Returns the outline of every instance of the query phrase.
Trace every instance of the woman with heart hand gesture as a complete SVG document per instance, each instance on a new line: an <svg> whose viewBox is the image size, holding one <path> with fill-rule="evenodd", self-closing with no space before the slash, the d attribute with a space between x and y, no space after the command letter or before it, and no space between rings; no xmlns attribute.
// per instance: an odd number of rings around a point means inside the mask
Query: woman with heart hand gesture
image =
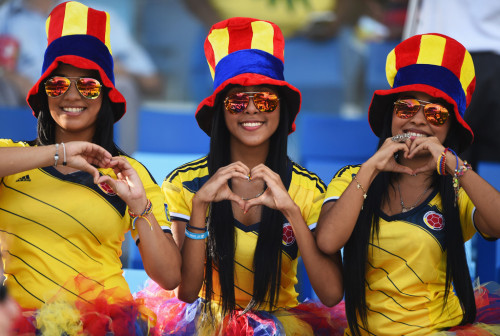
<svg viewBox="0 0 500 336"><path fill-rule="evenodd" d="M125 99L114 86L113 61L109 45L109 14L71 0L56 6L47 20L48 43L41 76L28 95L27 100L38 122L37 139L27 142L0 138L0 237L2 270L10 295L24 311L11 334L33 335L37 334L70 335L131 335L146 334L154 316L148 316L142 304L134 299L124 276L120 258L125 234L129 231L140 240L138 245L147 274L165 288L174 289L180 281L180 253L173 239L164 206L164 197L159 187L142 164L122 152L113 141L113 126L125 113Z"/></svg>
<svg viewBox="0 0 500 336"><path fill-rule="evenodd" d="M375 91L369 110L369 122L373 131L380 138L378 151L362 165L347 166L338 171L330 182L318 224L317 236L318 245L326 254L333 254L344 246L345 302L349 328L346 335L430 335L447 329L446 334L475 335L500 335L500 293L487 293L482 287L474 294L463 244L477 232L487 239L500 236L500 193L473 171L470 166L458 156L473 139L473 133L463 119L464 110L470 101L475 85L474 69L470 55L460 43L444 35L426 34L412 37L399 44L387 57L387 77L392 89Z"/></svg>
<svg viewBox="0 0 500 336"><path fill-rule="evenodd" d="M167 175L162 186L173 225L174 237L182 252L182 279L174 297L168 292L150 293L154 286L138 294L158 316L158 334L193 335L342 335L346 324L343 308L329 308L318 302L298 303L296 289L298 256L302 257L314 290L325 305L334 306L341 300L343 293L340 253L331 257L319 252L313 233L326 189L319 177L296 164L287 157L287 137L295 128L294 121L300 107L300 91L283 80L283 56L284 40L278 27L270 22L247 18L233 18L213 25L205 44L205 50L211 70L215 70L215 92L200 104L196 113L198 124L211 137L209 155L198 160L184 164Z"/></svg>

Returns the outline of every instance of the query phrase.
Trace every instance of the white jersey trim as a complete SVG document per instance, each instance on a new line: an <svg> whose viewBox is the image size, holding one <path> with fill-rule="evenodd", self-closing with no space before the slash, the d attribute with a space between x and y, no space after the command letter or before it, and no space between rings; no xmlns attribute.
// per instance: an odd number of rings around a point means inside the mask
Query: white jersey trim
<svg viewBox="0 0 500 336"><path fill-rule="evenodd" d="M183 219L187 221L191 220L190 219L190 216L185 215L180 213L170 212L170 217L174 217Z"/></svg>
<svg viewBox="0 0 500 336"><path fill-rule="evenodd" d="M334 201L335 199L335 201L339 199L339 196L334 196L332 197L331 197L324 199L323 204L324 204L330 201Z"/></svg>

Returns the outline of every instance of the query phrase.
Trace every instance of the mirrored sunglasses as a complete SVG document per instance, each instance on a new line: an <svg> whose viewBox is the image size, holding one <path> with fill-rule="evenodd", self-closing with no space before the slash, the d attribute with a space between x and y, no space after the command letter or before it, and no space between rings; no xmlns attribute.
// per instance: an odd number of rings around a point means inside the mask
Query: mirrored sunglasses
<svg viewBox="0 0 500 336"><path fill-rule="evenodd" d="M229 112L233 114L237 114L243 112L247 108L251 97L255 106L260 112L265 112L269 113L274 111L278 107L279 101L277 94L269 91L263 91L261 92L236 92L231 94L227 96L224 102L226 108Z"/></svg>
<svg viewBox="0 0 500 336"><path fill-rule="evenodd" d="M72 82L75 82L76 87L78 91L84 98L91 99L97 99L101 92L102 84L98 80L93 78L79 77L73 77L55 76L48 79L45 83L45 90L48 96L53 98L58 97L66 93L69 89Z"/></svg>
<svg viewBox="0 0 500 336"><path fill-rule="evenodd" d="M420 107L423 107L426 120L433 125L438 126L444 125L449 116L448 110L443 106L437 103L433 103L412 98L398 99L394 104L394 111L396 115L400 118L404 119L408 119L412 117L419 111Z"/></svg>

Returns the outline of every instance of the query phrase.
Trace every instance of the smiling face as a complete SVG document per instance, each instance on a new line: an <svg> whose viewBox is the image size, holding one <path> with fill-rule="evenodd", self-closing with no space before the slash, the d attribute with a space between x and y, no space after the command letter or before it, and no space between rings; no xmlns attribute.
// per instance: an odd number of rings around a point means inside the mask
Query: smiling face
<svg viewBox="0 0 500 336"><path fill-rule="evenodd" d="M399 118L393 110L392 114L392 125L391 127L392 135L403 134L409 133L413 136L422 137L427 137L436 136L441 143L444 142L448 133L451 122L449 117L443 125L437 126L429 122L426 118L423 107L420 107L417 113L411 117L405 119ZM406 92L399 95L397 99L411 98L427 102L442 104L439 99L437 99L425 93L414 91L416 92ZM452 111L450 111L450 116L452 115Z"/></svg>
<svg viewBox="0 0 500 336"><path fill-rule="evenodd" d="M227 107L224 107L225 122L230 134L231 141L231 145L241 145L249 147L255 147L263 145L268 146L271 137L278 128L280 120L280 108L279 101L276 107L272 112L261 112L256 106L254 102L254 98L250 98L247 106L238 113L231 112ZM249 86L245 87L235 87L228 91L225 98L239 92L253 92L249 95L255 94L255 92L269 92L277 96L279 94L274 90L264 86Z"/></svg>
<svg viewBox="0 0 500 336"><path fill-rule="evenodd" d="M56 124L56 141L82 140L91 141L95 132L97 116L101 108L103 92L97 99L89 99L82 96L76 87L75 79L72 79L69 89L63 94L57 97L47 97L50 113ZM60 64L50 76L79 77L88 77L100 80L96 71L82 69L66 64Z"/></svg>

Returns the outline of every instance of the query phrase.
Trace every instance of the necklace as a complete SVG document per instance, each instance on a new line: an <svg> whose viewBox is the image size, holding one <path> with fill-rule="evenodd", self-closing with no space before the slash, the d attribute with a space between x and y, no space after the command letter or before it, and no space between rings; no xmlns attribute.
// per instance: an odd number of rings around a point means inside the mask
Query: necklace
<svg viewBox="0 0 500 336"><path fill-rule="evenodd" d="M252 197L244 198L241 199L244 201L245 201L260 197L262 195L263 195L267 188L264 188L264 190L256 195Z"/></svg>
<svg viewBox="0 0 500 336"><path fill-rule="evenodd" d="M398 181L397 187L398 185L398 190L399 194L401 207L402 209L402 213L408 212L409 211L415 208L419 203L421 199L427 192L427 191L431 189L431 187L430 185L427 189L426 188L422 194L420 194L417 200L412 206L408 207L406 207L403 201L402 196L400 189L400 185Z"/></svg>

